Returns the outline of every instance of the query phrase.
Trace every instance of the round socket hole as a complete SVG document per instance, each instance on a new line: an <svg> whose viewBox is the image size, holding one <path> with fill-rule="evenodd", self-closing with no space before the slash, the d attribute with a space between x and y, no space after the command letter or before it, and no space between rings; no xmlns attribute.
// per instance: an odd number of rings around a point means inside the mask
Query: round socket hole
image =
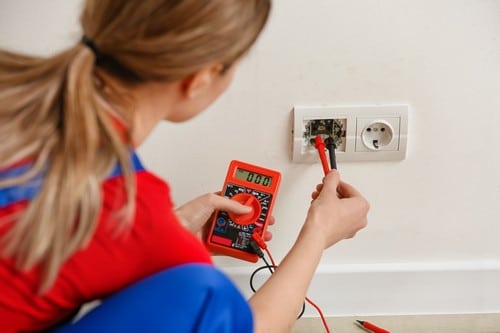
<svg viewBox="0 0 500 333"><path fill-rule="evenodd" d="M376 151L377 150L383 150L383 147L389 145L392 140L394 135L392 127L388 122L382 120L378 120L368 124L363 130L361 134L362 142L368 149Z"/></svg>

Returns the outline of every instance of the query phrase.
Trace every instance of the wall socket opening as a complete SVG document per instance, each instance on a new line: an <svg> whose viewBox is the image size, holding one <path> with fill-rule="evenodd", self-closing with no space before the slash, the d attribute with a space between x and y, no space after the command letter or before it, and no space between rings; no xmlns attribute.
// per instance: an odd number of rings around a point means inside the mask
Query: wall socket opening
<svg viewBox="0 0 500 333"><path fill-rule="evenodd" d="M310 146L314 148L314 140L317 135L320 135L325 142L328 137L331 137L333 140L337 151L345 151L346 145L346 125L347 119L343 118L344 119L318 119L308 120L304 121L305 125L305 130L303 134L305 141L309 143Z"/></svg>

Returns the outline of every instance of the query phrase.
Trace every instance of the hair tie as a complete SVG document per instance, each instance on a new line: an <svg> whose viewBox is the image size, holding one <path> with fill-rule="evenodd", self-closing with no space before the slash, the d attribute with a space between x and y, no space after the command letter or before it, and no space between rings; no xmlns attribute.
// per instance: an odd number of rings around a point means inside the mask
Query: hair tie
<svg viewBox="0 0 500 333"><path fill-rule="evenodd" d="M102 54L97 47L94 41L86 36L84 35L81 40L81 44L82 43L90 49L94 54L97 59L101 59L102 58Z"/></svg>
<svg viewBox="0 0 500 333"><path fill-rule="evenodd" d="M96 59L94 64L104 69L122 79L132 83L143 82L142 78L135 73L124 66L113 58L106 54L100 51L93 40L84 35L81 40L81 43L88 47L94 54Z"/></svg>

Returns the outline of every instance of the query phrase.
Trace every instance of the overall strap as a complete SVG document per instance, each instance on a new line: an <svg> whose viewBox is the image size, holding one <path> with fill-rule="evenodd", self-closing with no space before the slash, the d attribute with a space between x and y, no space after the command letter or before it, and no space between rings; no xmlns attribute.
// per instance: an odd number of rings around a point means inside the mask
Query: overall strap
<svg viewBox="0 0 500 333"><path fill-rule="evenodd" d="M144 171L145 169L137 154L135 152L131 152L130 159L131 164L134 172ZM112 171L108 176L106 179L108 179L122 175L122 170L121 165L117 164Z"/></svg>
<svg viewBox="0 0 500 333"><path fill-rule="evenodd" d="M43 170L40 174L36 175L25 183L13 186L0 188L0 208L19 202L32 200L37 194L42 186L45 170ZM19 176L27 172L32 167L31 163L18 166L0 171L0 180ZM131 152L130 159L132 167L134 172L144 171L145 169L139 158L135 152ZM122 175L122 168L117 164L106 179L108 179Z"/></svg>

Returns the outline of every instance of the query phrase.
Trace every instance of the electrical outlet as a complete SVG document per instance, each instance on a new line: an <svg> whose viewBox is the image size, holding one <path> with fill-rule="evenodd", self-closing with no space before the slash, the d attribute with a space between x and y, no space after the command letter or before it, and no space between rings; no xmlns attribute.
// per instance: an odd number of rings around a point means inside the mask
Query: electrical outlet
<svg viewBox="0 0 500 333"><path fill-rule="evenodd" d="M331 136L336 144L337 159L339 162L350 161L401 160L405 158L406 152L408 121L408 105L395 105L391 106L334 107L307 107L299 106L294 108L292 160L298 163L319 163L319 157L312 141L316 135L321 135L324 139Z"/></svg>
<svg viewBox="0 0 500 333"><path fill-rule="evenodd" d="M396 117L387 117L383 119L373 118L358 118L356 122L356 144L355 151L358 152L383 151L398 151L399 147L399 139L398 141L400 125L400 118Z"/></svg>

